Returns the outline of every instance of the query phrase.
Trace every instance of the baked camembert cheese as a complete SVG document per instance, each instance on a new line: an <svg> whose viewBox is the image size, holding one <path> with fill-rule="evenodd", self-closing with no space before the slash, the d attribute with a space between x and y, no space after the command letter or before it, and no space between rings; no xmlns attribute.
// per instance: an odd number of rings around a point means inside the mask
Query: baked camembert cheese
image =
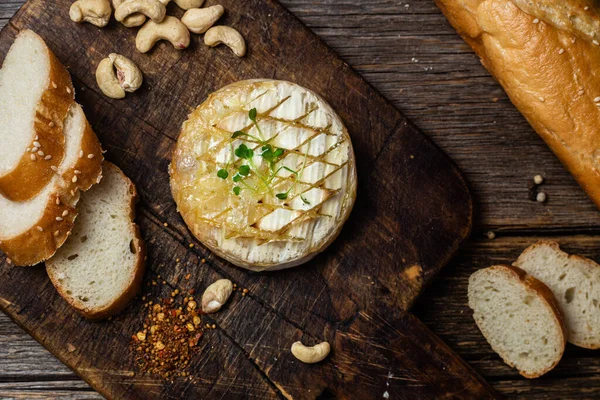
<svg viewBox="0 0 600 400"><path fill-rule="evenodd" d="M212 251L236 265L256 271L289 268L308 261L325 248L336 238L350 213L355 201L357 181L355 161L350 137L340 118L322 98L309 90L290 82L270 80L248 80L231 84L214 93L194 111L183 125L170 167L171 189L180 213L193 234Z"/></svg>

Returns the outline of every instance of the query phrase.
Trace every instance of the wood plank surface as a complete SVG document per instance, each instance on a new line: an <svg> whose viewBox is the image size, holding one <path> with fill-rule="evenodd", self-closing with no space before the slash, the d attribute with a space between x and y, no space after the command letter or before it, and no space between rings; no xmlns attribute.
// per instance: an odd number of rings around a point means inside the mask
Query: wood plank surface
<svg viewBox="0 0 600 400"><path fill-rule="evenodd" d="M410 1L391 0L364 2L356 0L282 0L284 4L422 129L457 162L465 173L476 196L476 222L473 238L418 302L414 310L417 315L499 391L513 397L555 399L592 399L600 396L597 354L568 346L564 359L556 370L542 379L529 381L519 377L494 354L476 329L465 302L467 277L476 269L498 262L509 262L524 248L545 234L567 245L567 249L600 259L599 246L600 216L578 186L510 103L498 85L483 68L470 50L452 30L432 0ZM93 396L70 371L6 317L0 314L0 361L0 397L31 398L38 395L42 398ZM536 173L544 173L549 182L544 189L550 197L546 205L527 200L527 182ZM9 18L23 2L0 0L0 17ZM498 232L499 239L492 241L481 239L488 229Z"/></svg>

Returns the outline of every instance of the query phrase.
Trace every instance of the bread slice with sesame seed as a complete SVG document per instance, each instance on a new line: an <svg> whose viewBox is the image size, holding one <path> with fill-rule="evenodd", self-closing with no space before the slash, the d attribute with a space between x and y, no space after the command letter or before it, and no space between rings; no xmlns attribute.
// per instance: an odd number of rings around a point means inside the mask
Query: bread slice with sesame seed
<svg viewBox="0 0 600 400"><path fill-rule="evenodd" d="M522 270L512 266L499 265L477 271L470 276L468 290L468 305L474 311L473 316L477 325L494 351L500 355L506 364L517 369L522 376L529 378L536 378L553 369L561 359L566 345L566 332L557 302L552 293L545 285Z"/></svg>
<svg viewBox="0 0 600 400"><path fill-rule="evenodd" d="M0 74L0 194L12 201L26 201L32 199L43 191L55 175L53 169L60 166L66 153L64 126L69 110L74 101L74 90L69 73L57 59L40 36L30 30L24 30L19 33L6 56Z"/></svg>
<svg viewBox="0 0 600 400"><path fill-rule="evenodd" d="M79 192L87 190L101 179L102 171L102 150L98 139L86 120L84 112L77 103L72 103L65 124L66 152L60 165L53 168L54 177L37 196L27 201L17 202L0 195L0 249L12 260L13 264L20 266L34 265L50 258L65 241L71 230L77 214L76 205L79 198Z"/></svg>
<svg viewBox="0 0 600 400"><path fill-rule="evenodd" d="M540 241L525 250L514 264L546 284L554 294L564 317L568 333L568 341L577 346L592 349L600 349L600 265L592 260L576 255L570 255L560 249L558 243L551 241Z"/></svg>
<svg viewBox="0 0 600 400"><path fill-rule="evenodd" d="M105 162L102 181L81 196L78 206L79 216L69 239L46 264L48 275L61 296L81 314L89 319L102 319L120 312L139 290L144 271L145 257L145 248L138 226L134 223L136 192L134 184L127 178L119 168L110 163Z"/></svg>

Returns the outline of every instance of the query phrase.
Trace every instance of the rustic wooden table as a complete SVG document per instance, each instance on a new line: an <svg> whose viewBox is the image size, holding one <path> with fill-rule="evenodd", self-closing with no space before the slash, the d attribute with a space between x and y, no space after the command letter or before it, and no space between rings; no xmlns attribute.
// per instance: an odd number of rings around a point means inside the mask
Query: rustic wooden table
<svg viewBox="0 0 600 400"><path fill-rule="evenodd" d="M410 118L458 163L470 183L476 202L476 221L471 239L419 301L413 312L420 318L499 391L511 397L555 399L600 399L600 359L595 352L568 346L563 360L556 369L541 379L530 381L522 378L503 363L491 350L475 326L466 303L467 278L476 269L500 262L509 263L528 245L541 238L549 237L560 242L565 249L600 260L600 213L512 105L497 83L490 77L470 50L455 33L432 1L376 0L365 3L356 0L282 0L283 4L319 35L341 56ZM93 399L101 397L5 316L0 313L0 398L64 398ZM547 180L543 190L549 195L546 205L528 201L528 183L535 174L543 174ZM0 27L5 25L25 0L0 0ZM489 231L496 232L496 239L490 241L484 234ZM355 112L368 114L368 109Z"/></svg>

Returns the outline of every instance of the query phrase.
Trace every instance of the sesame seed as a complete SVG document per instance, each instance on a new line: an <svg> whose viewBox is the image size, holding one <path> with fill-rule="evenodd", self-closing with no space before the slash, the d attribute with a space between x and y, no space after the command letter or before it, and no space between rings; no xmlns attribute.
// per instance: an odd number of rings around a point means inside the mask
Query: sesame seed
<svg viewBox="0 0 600 400"><path fill-rule="evenodd" d="M39 149L39 147L34 147L31 149L31 153L36 153Z"/></svg>
<svg viewBox="0 0 600 400"><path fill-rule="evenodd" d="M39 135L36 135L34 138L34 140L37 140L35 141L39 140Z"/></svg>
<svg viewBox="0 0 600 400"><path fill-rule="evenodd" d="M571 42L573 45L576 41L576 39L574 36L571 40Z"/></svg>
<svg viewBox="0 0 600 400"><path fill-rule="evenodd" d="M57 197L55 203L57 204L55 205L60 205L60 199L61 198Z"/></svg>
<svg viewBox="0 0 600 400"><path fill-rule="evenodd" d="M79 154L79 158L82 158L84 154L83 150L80 150Z"/></svg>
<svg viewBox="0 0 600 400"><path fill-rule="evenodd" d="M490 231L486 233L486 236L491 240L495 239L496 236L494 232Z"/></svg>
<svg viewBox="0 0 600 400"><path fill-rule="evenodd" d="M51 166L51 170L55 172L59 171L57 170L59 169L55 166Z"/></svg>
<svg viewBox="0 0 600 400"><path fill-rule="evenodd" d="M535 18L533 21L534 24L537 24L541 21L537 18Z"/></svg>
<svg viewBox="0 0 600 400"><path fill-rule="evenodd" d="M68 210L64 210L62 214L62 217L66 217L69 213L69 212Z"/></svg>
<svg viewBox="0 0 600 400"><path fill-rule="evenodd" d="M597 41L599 40L593 40L592 43L598 46L600 46L600 42Z"/></svg>
<svg viewBox="0 0 600 400"><path fill-rule="evenodd" d="M45 153L44 152L40 150L40 151L37 152L37 153L40 157L44 157L45 155Z"/></svg>
<svg viewBox="0 0 600 400"><path fill-rule="evenodd" d="M70 191L71 196L75 196L75 191L73 190Z"/></svg>
<svg viewBox="0 0 600 400"><path fill-rule="evenodd" d="M38 231L43 232L43 228L40 226L38 226L36 227Z"/></svg>
<svg viewBox="0 0 600 400"><path fill-rule="evenodd" d="M59 221L63 221L63 218L61 217L56 217L56 221L61 222Z"/></svg>
<svg viewBox="0 0 600 400"><path fill-rule="evenodd" d="M544 181L544 180L543 176L538 174L539 175L535 175L533 179L535 184L537 185L541 185Z"/></svg>
<svg viewBox="0 0 600 400"><path fill-rule="evenodd" d="M58 230L54 232L54 236L58 236L60 234L60 230L59 232Z"/></svg>
<svg viewBox="0 0 600 400"><path fill-rule="evenodd" d="M37 148L41 147L41 145L38 141L34 141L33 143L34 147L39 147Z"/></svg>
<svg viewBox="0 0 600 400"><path fill-rule="evenodd" d="M578 95L583 96L585 92L583 91L585 90L580 90L578 93Z"/></svg>
<svg viewBox="0 0 600 400"><path fill-rule="evenodd" d="M37 158L35 154L31 154L30 157L30 158L32 161L36 161L37 159Z"/></svg>
<svg viewBox="0 0 600 400"><path fill-rule="evenodd" d="M544 102L545 102L545 98L543 97L539 97L539 101Z"/></svg>
<svg viewBox="0 0 600 400"><path fill-rule="evenodd" d="M74 183L76 183L78 179L77 176L73 176L72 181Z"/></svg>
<svg viewBox="0 0 600 400"><path fill-rule="evenodd" d="M594 97L594 102L600 102L600 96L599 96L595 98Z"/></svg>
<svg viewBox="0 0 600 400"><path fill-rule="evenodd" d="M69 93L70 95L71 91L71 90L68 86L66 89L67 93Z"/></svg>
<svg viewBox="0 0 600 400"><path fill-rule="evenodd" d="M590 7L589 6L585 6L584 9L586 11L588 11Z"/></svg>
<svg viewBox="0 0 600 400"><path fill-rule="evenodd" d="M56 83L54 82L52 82L52 85L55 90L57 87L58 87Z"/></svg>
<svg viewBox="0 0 600 400"><path fill-rule="evenodd" d="M537 194L536 198L537 202L543 203L544 202L547 200L547 197L545 193L543 192L541 192Z"/></svg>
<svg viewBox="0 0 600 400"><path fill-rule="evenodd" d="M45 158L45 160L51 160L52 158L52 156L50 155L46 155Z"/></svg>
<svg viewBox="0 0 600 400"><path fill-rule="evenodd" d="M566 51L562 48L560 49L559 50L559 54L562 54Z"/></svg>
<svg viewBox="0 0 600 400"><path fill-rule="evenodd" d="M26 147L26 152L30 152L31 150L32 149L28 147L27 149Z"/></svg>
<svg viewBox="0 0 600 400"><path fill-rule="evenodd" d="M51 128L55 126L54 122L51 121L49 124L49 128L50 126Z"/></svg>
<svg viewBox="0 0 600 400"><path fill-rule="evenodd" d="M87 158L89 159L93 159L94 158L94 154L90 154L92 153L88 154Z"/></svg>
<svg viewBox="0 0 600 400"><path fill-rule="evenodd" d="M81 172L80 170L74 170L74 174L78 175L82 173Z"/></svg>

